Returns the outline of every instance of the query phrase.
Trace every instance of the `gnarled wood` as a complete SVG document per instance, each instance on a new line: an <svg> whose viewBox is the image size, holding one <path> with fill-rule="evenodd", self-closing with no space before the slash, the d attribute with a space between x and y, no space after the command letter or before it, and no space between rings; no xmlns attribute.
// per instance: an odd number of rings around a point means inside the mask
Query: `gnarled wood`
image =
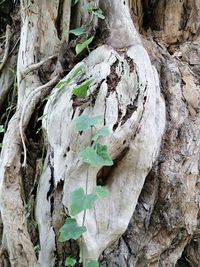
<svg viewBox="0 0 200 267"><path fill-rule="evenodd" d="M199 267L199 189L200 120L199 115L200 87L199 44L200 22L199 17L200 5L198 0L169 1L153 0L118 0L94 1L94 5L103 9L106 19L100 22L100 27L106 27L106 38L103 42L98 30L90 55L77 64L67 77L80 65L85 66L84 74L73 79L72 83L58 92L53 91L44 111L43 126L45 130L46 156L42 175L38 165L41 157L40 148L43 144L34 131L43 106L41 101L51 89L45 86L58 81L59 63L54 58L43 65L43 60L55 54L60 55L59 50L63 41L68 41L69 27L75 28L87 19L81 8L81 4L89 2L82 0L71 10L70 1L21 1L21 39L17 64L18 100L16 112L10 121L4 137L0 165L0 205L3 228L0 232L1 237L0 266L31 266L58 267L63 266L66 256L71 255L78 259L79 252L76 242L62 243L58 242L59 229L62 225L64 220L63 212L68 213L69 195L72 190L85 184L86 165L82 163L77 154L78 150L89 143L88 133L76 134L74 128L74 119L82 112L88 115L104 115L105 123L109 127L111 135L103 140L107 145L115 164L109 169L89 168L89 192L92 192L97 182L103 184L110 192L109 198L95 204L94 208L87 212L86 221L88 231L83 237L86 258L97 258L100 254L100 267L118 266L123 267L169 266L184 267L190 262L191 266ZM92 109L87 101L83 104L71 97L73 86L91 76L95 79L91 89L97 92ZM8 70L11 64L16 62L16 54L11 54L3 68L0 79L0 109L5 113L8 92L12 89ZM32 207L32 215L38 224L33 235L31 231L31 219L26 220L27 212L25 208L31 199L35 199L36 219ZM26 144L27 158L26 169L21 168L24 156L20 134L19 125ZM0 37L1 48L0 53L3 59L5 38ZM33 246L41 245L39 253L35 253ZM82 224L82 214L76 218ZM31 72L27 71L34 66L40 66L39 70L34 67ZM97 29L97 19L92 28ZM141 39L135 29L143 34ZM15 43L12 38L11 48ZM1 122L5 120L2 113ZM101 177L103 172L105 181Z"/></svg>

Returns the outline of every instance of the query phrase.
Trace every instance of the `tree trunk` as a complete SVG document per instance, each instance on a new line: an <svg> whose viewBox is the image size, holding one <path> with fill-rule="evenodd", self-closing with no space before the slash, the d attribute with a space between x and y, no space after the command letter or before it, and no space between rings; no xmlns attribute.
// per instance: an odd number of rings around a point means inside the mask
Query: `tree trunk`
<svg viewBox="0 0 200 267"><path fill-rule="evenodd" d="M62 0L30 1L17 1L5 0L0 3L1 24L0 49L0 131L2 143L0 167L0 204L1 220L0 237L1 247L0 266L31 267L39 266L44 267L63 266L67 256L72 256L85 265L88 261L98 259L101 267L119 266L124 267L185 266L198 267L200 260L200 189L199 185L200 135L200 119L199 115L200 101L200 0L144 0L100 0L90 1L84 0L74 1ZM98 184L109 190L109 197L96 201L93 207L86 212L85 223L87 230L78 241L59 242L59 231L69 213L71 192L77 188L84 187L86 177L88 181L87 192L92 193ZM109 128L110 135L102 138L114 163L112 167L90 167L79 159L78 152L90 143L90 134L86 132L75 133L74 124L80 114L90 116L103 115L103 124ZM82 26L85 27L85 39L94 36L89 53L84 52L77 56L74 51L75 44L83 42L82 37L69 36L69 30ZM73 96L74 87L92 78L89 91L83 101ZM99 19L95 12L100 7L106 19ZM81 8L88 3L93 6L93 13L88 8L86 12ZM75 215L78 224L82 225L83 215ZM75 266L82 266L80 262Z"/></svg>

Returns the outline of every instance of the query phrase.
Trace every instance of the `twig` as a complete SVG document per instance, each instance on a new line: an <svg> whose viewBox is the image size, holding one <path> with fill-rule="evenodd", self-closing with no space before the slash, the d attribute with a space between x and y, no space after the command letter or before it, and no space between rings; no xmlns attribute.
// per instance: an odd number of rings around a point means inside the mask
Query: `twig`
<svg viewBox="0 0 200 267"><path fill-rule="evenodd" d="M26 166L27 158L27 153L26 146L24 138L24 134L25 122L24 123L25 113L26 115L26 124L27 124L31 116L32 112L31 112L32 110L36 105L40 99L42 91L44 91L43 93L45 94L45 92L44 90L52 86L59 81L60 77L61 76L57 75L51 80L45 84L36 88L36 89L29 94L23 107L19 124L19 129L20 135L22 142L24 154L24 161L23 159L22 167L24 167Z"/></svg>
<svg viewBox="0 0 200 267"><path fill-rule="evenodd" d="M9 54L10 41L11 33L11 28L8 24L6 28L6 37L5 50L4 55L2 61L2 63L0 65L0 74L8 58Z"/></svg>
<svg viewBox="0 0 200 267"><path fill-rule="evenodd" d="M4 35L0 37L0 39L2 39L6 38L6 35Z"/></svg>
<svg viewBox="0 0 200 267"><path fill-rule="evenodd" d="M89 164L87 167L86 177L85 190L86 197L88 194L88 188L89 172ZM83 249L83 235L81 238L81 250L82 258L83 266L85 266L84 252ZM85 226L86 212L88 210L84 209L83 219L82 223L82 227ZM90 144L92 141L92 126L91 128L90 139Z"/></svg>
<svg viewBox="0 0 200 267"><path fill-rule="evenodd" d="M22 79L29 73L35 70L36 70L44 64L50 60L58 57L58 55L56 54L54 55L53 55L47 58L40 61L40 62L29 65L21 74Z"/></svg>

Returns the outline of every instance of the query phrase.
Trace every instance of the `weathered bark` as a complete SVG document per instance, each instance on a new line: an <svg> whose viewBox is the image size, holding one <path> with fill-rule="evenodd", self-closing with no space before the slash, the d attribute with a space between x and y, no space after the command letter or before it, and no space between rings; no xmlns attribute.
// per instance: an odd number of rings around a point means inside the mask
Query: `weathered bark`
<svg viewBox="0 0 200 267"><path fill-rule="evenodd" d="M103 27L107 28L104 42L96 35L95 44L101 43L82 62L78 63L64 79L68 79L79 66L83 66L84 72L81 76L75 77L69 85L64 87L61 91L51 90L60 78L60 64L56 60L62 43L68 40L68 32L70 28L80 26L81 20L87 20L87 14L83 14L81 6L88 1L82 0L71 10L69 1L20 1L21 25L19 50L17 44L17 32L13 35L8 47L2 40L1 58L3 62L0 79L0 108L1 112L0 125L10 120L3 139L0 167L0 207L3 228L0 232L1 247L0 266L42 266L46 267L63 266L66 255L74 255L78 260L79 254L77 243L71 242L64 244L58 241L59 229L64 222L63 213L68 211L70 192L79 187L84 187L84 177L88 168L79 160L77 152L89 142L88 134L76 135L74 129L74 119L81 113L89 115L103 115L105 124L110 128L111 136L104 138L115 165L109 169L89 168L89 180L88 191L92 192L97 182L103 184L110 192L109 198L95 204L94 208L87 212L86 221L88 232L82 236L86 260L100 257L100 266L132 266L136 267L149 266L199 266L200 256L200 237L199 206L200 202L199 171L200 149L200 119L199 115L200 101L200 48L200 4L198 0L183 1L139 0L125 1L119 0L95 1L95 6L100 5L107 19L98 25L94 21L94 28ZM92 107L78 102L71 97L74 85L92 76L94 80L91 89L96 95ZM9 67L17 63L17 104L15 114L10 118L13 113L6 113L10 92L12 95L14 75L9 76ZM42 113L47 114L42 121L44 135L36 135L38 125L37 119ZM27 213L25 207L31 208L33 217L26 219ZM42 102L49 93L50 97L44 107ZM40 244L39 255L34 250L34 246ZM101 176L106 170L106 180L102 181ZM14 33L14 16L10 33ZM82 216L77 216L77 222L82 223ZM44 159L44 167L38 167ZM1 30L5 33L6 27Z"/></svg>

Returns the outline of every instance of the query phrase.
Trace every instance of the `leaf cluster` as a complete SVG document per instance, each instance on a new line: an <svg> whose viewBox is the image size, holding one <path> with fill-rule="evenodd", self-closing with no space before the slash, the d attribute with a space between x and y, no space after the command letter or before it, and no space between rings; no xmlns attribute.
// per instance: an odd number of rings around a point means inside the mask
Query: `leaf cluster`
<svg viewBox="0 0 200 267"><path fill-rule="evenodd" d="M98 17L96 18L104 20L105 18L101 9L99 8L94 7L91 3L88 3L82 6L82 10L89 13L91 17L90 21L88 23L89 26L92 23L93 17ZM94 38L94 36L90 36L92 37L86 38L83 42L76 44L75 51L77 56L78 55L84 51L85 49L89 49L89 46L92 42ZM86 34L87 30L83 27L85 26L82 26L77 28L69 30L69 34L72 34L78 37L84 34ZM80 0L72 0L72 6L76 5L79 1Z"/></svg>
<svg viewBox="0 0 200 267"><path fill-rule="evenodd" d="M60 232L59 241L64 242L71 239L78 240L87 230L84 224L86 214L86 210L91 209L97 199L106 198L109 194L108 190L101 186L96 186L95 191L88 194L87 189L88 177L88 173L87 171L86 184L86 188L85 190L81 187L74 190L70 195L69 212L69 216L59 231ZM75 119L75 128L77 132L90 131L91 135L90 140L90 144L79 152L79 156L88 167L95 167L110 166L114 164L108 152L107 146L99 142L100 139L109 135L109 131L108 127L104 125L97 130L97 124L103 121L103 116L97 115L98 116L89 117L82 115ZM72 94L80 99L85 97L94 80L90 77L73 88ZM105 19L105 18L101 9L93 7L91 3L88 3L81 8L90 14L92 18L89 23L91 23L94 16L100 19ZM76 55L82 53L85 49L89 49L89 45L93 42L94 36L87 38L82 42L76 44L75 49ZM65 85L70 83L75 76L79 75L83 71L82 68L77 68L72 74L71 76L66 79L59 82L54 89L59 91ZM68 32L78 37L86 33L86 29L82 26L76 29L72 29ZM76 260L68 255L65 261L65 266L73 266L76 264ZM95 260L92 260L83 265L86 267L99 267L99 263ZM81 226L78 225L75 216L83 212L83 222ZM72 6L77 4L80 0L72 0ZM95 133L93 134L94 129Z"/></svg>

